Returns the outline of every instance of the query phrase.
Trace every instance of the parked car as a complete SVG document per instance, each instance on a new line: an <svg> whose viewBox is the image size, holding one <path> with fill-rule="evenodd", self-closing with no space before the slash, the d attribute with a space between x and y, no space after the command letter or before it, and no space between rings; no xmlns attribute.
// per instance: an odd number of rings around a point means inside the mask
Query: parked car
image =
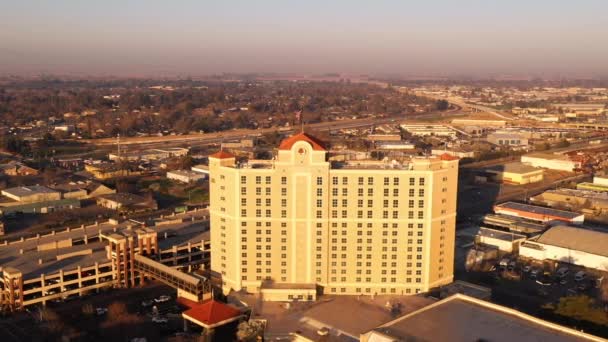
<svg viewBox="0 0 608 342"><path fill-rule="evenodd" d="M512 261L508 263L507 268L508 271L514 271L516 267L516 262L514 261Z"/></svg>
<svg viewBox="0 0 608 342"><path fill-rule="evenodd" d="M557 270L556 275L557 277L562 278L566 277L569 273L569 269L566 267L562 267Z"/></svg>
<svg viewBox="0 0 608 342"><path fill-rule="evenodd" d="M168 319L166 318L157 317L153 317L152 320L152 322L161 324L168 323Z"/></svg>
<svg viewBox="0 0 608 342"><path fill-rule="evenodd" d="M158 297L153 300L157 303L166 302L170 300L171 298L170 296L166 295L162 295Z"/></svg>
<svg viewBox="0 0 608 342"><path fill-rule="evenodd" d="M527 273L531 271L532 267L533 266L527 265L523 267L522 271L525 273Z"/></svg>
<svg viewBox="0 0 608 342"><path fill-rule="evenodd" d="M587 278L587 274L584 271L580 271L576 273L574 279L575 277L575 281L579 282L586 279Z"/></svg>
<svg viewBox="0 0 608 342"><path fill-rule="evenodd" d="M541 270L538 268L533 267L530 272L530 276L533 278L536 278L539 274Z"/></svg>
<svg viewBox="0 0 608 342"><path fill-rule="evenodd" d="M99 316L101 316L107 313L108 309L106 308L105 308L100 307L96 308L96 314Z"/></svg>
<svg viewBox="0 0 608 342"><path fill-rule="evenodd" d="M148 307L153 305L154 304L154 300L144 300L143 302L142 300L142 304L141 302L142 307Z"/></svg>

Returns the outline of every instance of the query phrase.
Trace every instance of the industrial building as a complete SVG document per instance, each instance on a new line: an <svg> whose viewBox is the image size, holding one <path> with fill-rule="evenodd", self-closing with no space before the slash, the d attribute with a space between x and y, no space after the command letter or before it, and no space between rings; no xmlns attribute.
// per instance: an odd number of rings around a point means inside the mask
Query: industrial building
<svg viewBox="0 0 608 342"><path fill-rule="evenodd" d="M601 338L540 319L510 308L462 294L456 294L447 298L393 320L361 335L359 340L363 342L414 341L449 341L456 342L487 341L550 341L559 342L604 341Z"/></svg>
<svg viewBox="0 0 608 342"><path fill-rule="evenodd" d="M572 264L604 271L608 271L608 232L604 231L597 231L584 228L560 225L552 227L538 237L529 240L521 244L519 251L520 256L538 260L553 260Z"/></svg>
<svg viewBox="0 0 608 342"><path fill-rule="evenodd" d="M476 237L477 242L483 244L487 245L494 246L500 251L510 253L517 252L520 243L526 240L526 236L510 232L483 227L480 227L479 231Z"/></svg>
<svg viewBox="0 0 608 342"><path fill-rule="evenodd" d="M538 182L542 181L544 177L544 170L518 162L513 162L484 169L485 172L494 175L491 177L494 181L520 185Z"/></svg>
<svg viewBox="0 0 608 342"><path fill-rule="evenodd" d="M495 133L488 134L487 139L488 142L495 145L504 146L517 147L528 146L529 142L528 139L519 134L515 133L501 133L497 132Z"/></svg>
<svg viewBox="0 0 608 342"><path fill-rule="evenodd" d="M328 162L328 151L319 140L304 132L283 140L278 149L278 155L272 160L237 162L234 156L224 151L209 156L211 233L213 244L212 270L221 275L225 292L232 290L246 290L274 300L314 300L317 294L415 294L453 282L453 269L458 159L450 156L411 159L407 162L383 161Z"/></svg>
<svg viewBox="0 0 608 342"><path fill-rule="evenodd" d="M206 174L193 171L189 170L176 170L172 171L168 171L165 176L169 179L175 180L184 183L195 183L202 180L206 178Z"/></svg>
<svg viewBox="0 0 608 342"><path fill-rule="evenodd" d="M403 124L399 126L406 131L414 136L433 136L452 137L456 137L457 134L455 130L449 127L444 125L422 124Z"/></svg>
<svg viewBox="0 0 608 342"><path fill-rule="evenodd" d="M60 192L55 190L50 189L44 186L34 185L36 186L24 186L6 189L1 191L1 194L13 200L22 203L29 203L49 201L60 200L62 196Z"/></svg>
<svg viewBox="0 0 608 342"><path fill-rule="evenodd" d="M547 226L546 225L526 220L522 218L505 215L488 214L483 217L483 224L487 226L494 227L511 232L531 237L539 234L546 230Z"/></svg>
<svg viewBox="0 0 608 342"><path fill-rule="evenodd" d="M584 215L582 214L568 211L554 209L538 206L512 202L507 202L494 206L494 212L497 214L507 215L544 223L561 222L571 224L582 224L584 221Z"/></svg>
<svg viewBox="0 0 608 342"><path fill-rule="evenodd" d="M608 193L585 190L580 190L561 188L562 189L548 190L536 196L529 198L532 202L549 206L576 210L592 210L599 214L608 210Z"/></svg>
<svg viewBox="0 0 608 342"><path fill-rule="evenodd" d="M36 304L45 304L51 301L80 296L109 287L131 287L137 285L145 278L154 278L178 289L179 296L198 301L209 295L209 281L195 274L187 274L176 269L191 271L208 265L210 248L207 215L206 211L195 211L184 214L166 217L152 226L135 226L129 221L119 223L111 221L34 236L13 241L5 241L0 244L0 289L0 306L13 310Z"/></svg>
<svg viewBox="0 0 608 342"><path fill-rule="evenodd" d="M548 153L536 152L521 156L521 162L528 164L534 167L544 168L563 171L573 172L581 168L581 162L572 160L566 155L561 155Z"/></svg>

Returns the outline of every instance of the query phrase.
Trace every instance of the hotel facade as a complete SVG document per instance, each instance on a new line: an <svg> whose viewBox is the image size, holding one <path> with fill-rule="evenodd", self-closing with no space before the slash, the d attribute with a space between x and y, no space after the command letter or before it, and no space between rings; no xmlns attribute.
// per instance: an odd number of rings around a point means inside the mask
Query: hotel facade
<svg viewBox="0 0 608 342"><path fill-rule="evenodd" d="M450 156L411 159L406 163L379 161L358 161L354 164L329 162L327 150L319 140L304 132L283 140L274 159L238 163L233 155L223 151L209 156L210 185L211 269L221 277L224 292L243 290L261 294L264 300L315 300L318 294L416 294L452 282L453 272L458 160Z"/></svg>

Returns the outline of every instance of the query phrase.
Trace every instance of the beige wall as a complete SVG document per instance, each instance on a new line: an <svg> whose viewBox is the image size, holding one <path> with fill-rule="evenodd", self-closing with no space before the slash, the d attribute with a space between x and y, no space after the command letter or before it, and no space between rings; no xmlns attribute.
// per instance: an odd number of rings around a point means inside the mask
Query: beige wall
<svg viewBox="0 0 608 342"><path fill-rule="evenodd" d="M210 156L210 200L212 255L211 268L223 275L225 290L246 288L256 293L263 282L318 284L324 292L341 294L380 293L412 294L452 281L458 161L442 161L437 158L415 160L413 170L391 169L331 169L324 151L314 151L307 142L299 141L294 144L291 150L279 150L277 160L267 168L234 167L234 159L217 159ZM409 208L411 200L415 208Z"/></svg>

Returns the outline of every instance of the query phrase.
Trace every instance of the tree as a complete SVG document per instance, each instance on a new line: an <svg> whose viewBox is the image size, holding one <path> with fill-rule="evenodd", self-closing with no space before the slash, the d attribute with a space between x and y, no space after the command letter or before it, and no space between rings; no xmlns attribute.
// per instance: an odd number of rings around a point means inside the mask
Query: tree
<svg viewBox="0 0 608 342"><path fill-rule="evenodd" d="M445 100L441 99L443 100L437 100L436 103L436 109L440 111L444 111L448 109L449 107L449 102Z"/></svg>
<svg viewBox="0 0 608 342"><path fill-rule="evenodd" d="M559 302L554 312L559 315L581 321L586 321L601 325L608 325L608 316L603 309L594 306L594 300L588 296L584 295L579 296L565 297L560 298Z"/></svg>

